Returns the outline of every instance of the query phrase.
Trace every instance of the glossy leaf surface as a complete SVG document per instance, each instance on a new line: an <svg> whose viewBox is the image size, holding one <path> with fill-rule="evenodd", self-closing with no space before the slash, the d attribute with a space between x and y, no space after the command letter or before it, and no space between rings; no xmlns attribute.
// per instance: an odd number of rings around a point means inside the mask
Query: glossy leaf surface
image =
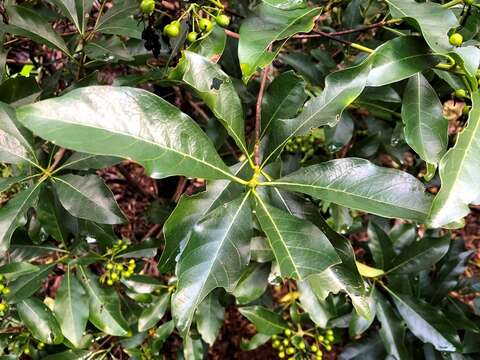
<svg viewBox="0 0 480 360"><path fill-rule="evenodd" d="M38 135L57 144L74 150L98 155L115 156L132 159L143 165L151 176L157 178L180 174L187 176L215 179L222 178L231 178L228 169L218 155L209 139L193 121L175 107L159 97L147 91L125 87L94 86L74 90L61 97L46 100L19 108L17 114L19 121Z"/></svg>

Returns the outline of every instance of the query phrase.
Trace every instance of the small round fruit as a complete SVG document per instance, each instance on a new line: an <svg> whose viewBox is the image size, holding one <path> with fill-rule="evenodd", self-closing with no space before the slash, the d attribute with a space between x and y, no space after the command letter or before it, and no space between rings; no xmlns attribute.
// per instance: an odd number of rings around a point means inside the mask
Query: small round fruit
<svg viewBox="0 0 480 360"><path fill-rule="evenodd" d="M281 359L285 358L285 352L282 351L278 353L278 357Z"/></svg>
<svg viewBox="0 0 480 360"><path fill-rule="evenodd" d="M464 0L464 3L467 5L473 5L475 2L475 0Z"/></svg>
<svg viewBox="0 0 480 360"><path fill-rule="evenodd" d="M457 33L453 33L450 37L449 40L450 44L454 46L460 46L463 42L463 37L461 34Z"/></svg>
<svg viewBox="0 0 480 360"><path fill-rule="evenodd" d="M134 263L136 263L134 259L130 259L129 262L129 264L134 265L136 264Z"/></svg>
<svg viewBox="0 0 480 360"><path fill-rule="evenodd" d="M7 305L3 303L0 303L0 312L2 312L6 310L7 309Z"/></svg>
<svg viewBox="0 0 480 360"><path fill-rule="evenodd" d="M462 110L462 114L466 116L467 115L468 115L471 109L471 106L464 106Z"/></svg>
<svg viewBox="0 0 480 360"><path fill-rule="evenodd" d="M200 29L205 32L206 32L210 31L213 27L213 23L208 19L206 18L201 18L203 19L200 19L198 24Z"/></svg>
<svg viewBox="0 0 480 360"><path fill-rule="evenodd" d="M108 270L112 270L114 266L113 265L112 263L108 263L106 266L107 271Z"/></svg>
<svg viewBox="0 0 480 360"><path fill-rule="evenodd" d="M288 346L290 343L288 339L284 339L283 341L283 345Z"/></svg>
<svg viewBox="0 0 480 360"><path fill-rule="evenodd" d="M114 282L113 281L112 279L108 279L107 281L107 285L112 286Z"/></svg>
<svg viewBox="0 0 480 360"><path fill-rule="evenodd" d="M324 340L324 336L323 335L319 335L318 337L318 341L321 342L325 341Z"/></svg>
<svg viewBox="0 0 480 360"><path fill-rule="evenodd" d="M153 0L142 0L142 2L140 4L140 10L145 14L152 14L155 8L155 1Z"/></svg>
<svg viewBox="0 0 480 360"><path fill-rule="evenodd" d="M331 329L327 329L326 331L326 335L333 335L333 330Z"/></svg>
<svg viewBox="0 0 480 360"><path fill-rule="evenodd" d="M11 288L5 287L2 291L3 294L5 295L9 294L11 290L9 289Z"/></svg>
<svg viewBox="0 0 480 360"><path fill-rule="evenodd" d="M118 280L118 278L119 278L117 273L112 273L111 276L111 280L114 281Z"/></svg>
<svg viewBox="0 0 480 360"><path fill-rule="evenodd" d="M298 346L299 349L304 350L306 346L304 342L303 341L299 343Z"/></svg>
<svg viewBox="0 0 480 360"><path fill-rule="evenodd" d="M319 350L317 346L316 345L312 345L310 348L311 351L315 353Z"/></svg>
<svg viewBox="0 0 480 360"><path fill-rule="evenodd" d="M279 348L281 344L279 340L274 340L272 344L272 348Z"/></svg>
<svg viewBox="0 0 480 360"><path fill-rule="evenodd" d="M461 99L466 97L467 95L465 90L463 89L457 89L454 94L456 98L460 98Z"/></svg>
<svg viewBox="0 0 480 360"><path fill-rule="evenodd" d="M4 279L4 275L0 274L0 281L3 281Z"/></svg>
<svg viewBox="0 0 480 360"><path fill-rule="evenodd" d="M291 330L290 329L286 329L285 328L284 333L286 336L291 336L292 334Z"/></svg>
<svg viewBox="0 0 480 360"><path fill-rule="evenodd" d="M123 269L123 265L121 264L116 264L115 269L118 271L122 271Z"/></svg>
<svg viewBox="0 0 480 360"><path fill-rule="evenodd" d="M40 350L44 348L45 344L43 342L39 342L37 345L37 348Z"/></svg>
<svg viewBox="0 0 480 360"><path fill-rule="evenodd" d="M289 347L286 349L286 353L290 355L291 355L295 353L295 349L293 347Z"/></svg>
<svg viewBox="0 0 480 360"><path fill-rule="evenodd" d="M230 19L227 15L223 14L219 14L215 19L216 23L221 26L223 27L227 27L230 23Z"/></svg>
<svg viewBox="0 0 480 360"><path fill-rule="evenodd" d="M187 36L187 41L190 43L192 43L196 41L198 36L198 33L194 31L190 32Z"/></svg>
<svg viewBox="0 0 480 360"><path fill-rule="evenodd" d="M332 346L330 345L325 345L325 348L327 351L331 351L332 350Z"/></svg>
<svg viewBox="0 0 480 360"><path fill-rule="evenodd" d="M327 339L329 342L333 342L334 340L334 336L332 335L327 335Z"/></svg>
<svg viewBox="0 0 480 360"><path fill-rule="evenodd" d="M271 336L272 341L273 340L277 340L278 339L278 335L275 334Z"/></svg>
<svg viewBox="0 0 480 360"><path fill-rule="evenodd" d="M29 347L25 347L23 351L23 352L25 355L29 355L30 354L30 350Z"/></svg>

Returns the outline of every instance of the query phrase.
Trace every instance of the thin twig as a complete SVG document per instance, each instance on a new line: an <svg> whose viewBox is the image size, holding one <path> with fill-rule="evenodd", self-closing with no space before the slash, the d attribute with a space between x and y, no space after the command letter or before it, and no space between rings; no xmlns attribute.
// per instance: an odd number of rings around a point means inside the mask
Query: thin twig
<svg viewBox="0 0 480 360"><path fill-rule="evenodd" d="M255 128L255 146L254 157L255 165L260 167L260 146L261 124L261 112L262 104L269 72L269 66L268 66L262 70L261 82L256 104Z"/></svg>

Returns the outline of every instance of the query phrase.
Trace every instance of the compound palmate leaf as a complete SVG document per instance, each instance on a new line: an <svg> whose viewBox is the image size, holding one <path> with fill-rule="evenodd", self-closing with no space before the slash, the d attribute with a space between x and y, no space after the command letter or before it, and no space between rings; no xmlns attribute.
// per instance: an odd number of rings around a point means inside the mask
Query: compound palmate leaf
<svg viewBox="0 0 480 360"><path fill-rule="evenodd" d="M177 327L182 333L186 333L189 329L195 310L204 298L215 288L222 287L232 291L249 259L250 240L252 236L252 223L249 200L249 193L239 198L228 203L221 205L201 219L195 226L177 264L177 272L178 279L177 290L172 299L172 313Z"/></svg>
<svg viewBox="0 0 480 360"><path fill-rule="evenodd" d="M340 260L332 246L325 235L313 224L306 220L300 219L288 213L267 204L259 197L257 197L256 215L263 231L264 231L268 238L270 246L279 265L282 277L303 280L311 275L319 273L336 264L340 263Z"/></svg>
<svg viewBox="0 0 480 360"><path fill-rule="evenodd" d="M423 184L414 177L405 172L393 169L376 166L367 160L358 158L346 158L328 161L317 165L305 167L285 177L267 184L298 192L304 193L323 200L332 202L347 207L360 210L385 217L396 218L403 218L421 222L425 221L431 202L431 198L425 191Z"/></svg>
<svg viewBox="0 0 480 360"><path fill-rule="evenodd" d="M152 177L161 178L173 175L181 175L211 179L232 178L228 168L221 159L209 139L195 122L177 108L156 95L144 90L125 87L92 86L74 90L63 96L42 101L17 109L17 117L21 123L38 135L59 145L74 150L98 155L115 156L132 159L143 165Z"/></svg>
<svg viewBox="0 0 480 360"><path fill-rule="evenodd" d="M455 146L449 150L441 160L439 165L439 169L442 186L434 200L430 211L429 220L429 225L433 227L449 226L449 224L458 222L469 213L468 204L478 204L480 201L480 158L478 155L480 151L480 93L477 91L472 94L472 108L470 112L467 126L458 136Z"/></svg>
<svg viewBox="0 0 480 360"><path fill-rule="evenodd" d="M271 63L277 54L280 48L273 52L268 51L269 46L275 41L286 39L300 32L308 32L314 27L314 20L320 13L320 8L312 8L304 7L293 9L285 10L273 7L267 4L260 4L255 9L254 15L247 18L243 23L240 29L240 38L238 50L238 56L243 75L243 79L246 83L255 72Z"/></svg>

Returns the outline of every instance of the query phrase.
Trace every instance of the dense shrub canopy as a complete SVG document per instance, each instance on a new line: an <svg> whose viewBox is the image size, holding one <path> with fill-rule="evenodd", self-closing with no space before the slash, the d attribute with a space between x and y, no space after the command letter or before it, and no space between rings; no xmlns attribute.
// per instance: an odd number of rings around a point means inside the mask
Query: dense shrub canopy
<svg viewBox="0 0 480 360"><path fill-rule="evenodd" d="M171 359L233 358L234 352L257 350L262 358L314 359L477 359L480 336L478 313L475 246L480 198L479 4L472 0L433 1L395 0L310 1L300 0L223 1L86 0L10 1L1 2L0 97L0 359ZM229 337L227 317L254 324L248 332L237 328L236 341Z"/></svg>

